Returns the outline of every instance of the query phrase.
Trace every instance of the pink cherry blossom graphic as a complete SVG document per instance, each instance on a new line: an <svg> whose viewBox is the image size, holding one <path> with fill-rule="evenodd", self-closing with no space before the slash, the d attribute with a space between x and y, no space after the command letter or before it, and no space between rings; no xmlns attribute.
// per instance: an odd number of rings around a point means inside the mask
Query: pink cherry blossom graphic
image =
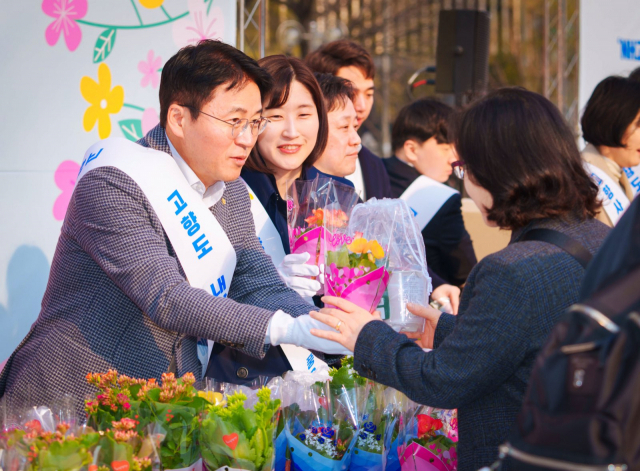
<svg viewBox="0 0 640 471"><path fill-rule="evenodd" d="M158 114L154 108L147 108L143 113L141 123L142 131L144 135L145 135L159 123L159 118Z"/></svg>
<svg viewBox="0 0 640 471"><path fill-rule="evenodd" d="M47 28L45 32L45 38L48 44L52 46L57 43L61 32L63 31L67 48L72 52L76 50L81 41L82 35L81 30L75 20L83 18L87 12L87 0L43 0L42 5L42 9L45 14L56 19Z"/></svg>
<svg viewBox="0 0 640 471"><path fill-rule="evenodd" d="M204 39L222 39L224 35L224 16L221 7L213 7L209 8L208 5L200 0L189 0L188 7L190 15L182 19L175 22L172 30L174 42L180 48L191 44L195 44Z"/></svg>
<svg viewBox="0 0 640 471"><path fill-rule="evenodd" d="M54 178L56 185L62 192L55 201L53 208L53 215L56 220L61 221L64 219L73 191L80 168L80 165L74 161L68 160L62 162L55 171Z"/></svg>
<svg viewBox="0 0 640 471"><path fill-rule="evenodd" d="M138 70L143 74L143 78L141 80L141 86L146 88L150 83L153 88L157 88L159 84L160 78L158 71L162 64L162 60L160 56L154 57L154 52L150 50L147 57L147 61L140 61L138 65Z"/></svg>

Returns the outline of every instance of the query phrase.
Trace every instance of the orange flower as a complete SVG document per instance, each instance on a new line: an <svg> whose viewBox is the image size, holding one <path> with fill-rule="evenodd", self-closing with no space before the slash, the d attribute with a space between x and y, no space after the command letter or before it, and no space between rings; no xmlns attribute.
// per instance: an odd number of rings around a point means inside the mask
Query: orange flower
<svg viewBox="0 0 640 471"><path fill-rule="evenodd" d="M324 213L322 209L318 209L316 210L312 210L312 215L305 219L305 222L310 225L322 226Z"/></svg>

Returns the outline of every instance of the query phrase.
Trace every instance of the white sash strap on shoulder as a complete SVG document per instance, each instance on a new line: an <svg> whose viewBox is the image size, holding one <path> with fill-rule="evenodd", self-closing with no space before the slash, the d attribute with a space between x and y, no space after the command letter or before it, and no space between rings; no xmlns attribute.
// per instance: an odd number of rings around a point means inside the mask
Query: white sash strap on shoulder
<svg viewBox="0 0 640 471"><path fill-rule="evenodd" d="M270 256L275 266L280 264L285 257L285 253L280 235L268 214L260 201L250 188L245 182L251 201L251 211L252 213L257 235L266 254ZM310 351L304 348L289 344L282 344L280 347L287 358L293 370L298 371L308 371L312 372L326 368L328 370L328 365L323 361L319 359Z"/></svg>
<svg viewBox="0 0 640 471"><path fill-rule="evenodd" d="M114 167L124 172L136 182L150 202L174 248L191 286L202 289L217 297L226 297L234 274L236 263L236 253L225 232L213 215L203 202L201 196L190 186L173 158L166 153L141 146L123 138L108 138L93 145L86 153L78 178L79 181L89 171L99 167ZM213 342L209 342L209 357Z"/></svg>
<svg viewBox="0 0 640 471"><path fill-rule="evenodd" d="M635 198L640 192L640 165L634 167L624 168L623 169L629 181L633 191L633 197Z"/></svg>
<svg viewBox="0 0 640 471"><path fill-rule="evenodd" d="M448 199L455 194L460 193L452 188L423 175L420 175L404 192L399 198L406 201L413 213L417 223L422 231Z"/></svg>
<svg viewBox="0 0 640 471"><path fill-rule="evenodd" d="M602 201L604 210L614 225L618 222L619 219L630 204L629 200L626 195L621 186L616 182L600 168L588 162L584 162L587 172L598 186L599 190L599 197Z"/></svg>

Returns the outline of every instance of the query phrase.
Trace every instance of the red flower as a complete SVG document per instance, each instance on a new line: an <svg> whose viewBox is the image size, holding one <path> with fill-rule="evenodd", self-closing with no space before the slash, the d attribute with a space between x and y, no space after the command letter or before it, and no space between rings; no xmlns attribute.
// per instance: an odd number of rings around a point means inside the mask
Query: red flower
<svg viewBox="0 0 640 471"><path fill-rule="evenodd" d="M417 414L418 424L418 437L421 438L426 435L433 435L435 431L439 430L444 426L441 420L433 418L425 414Z"/></svg>

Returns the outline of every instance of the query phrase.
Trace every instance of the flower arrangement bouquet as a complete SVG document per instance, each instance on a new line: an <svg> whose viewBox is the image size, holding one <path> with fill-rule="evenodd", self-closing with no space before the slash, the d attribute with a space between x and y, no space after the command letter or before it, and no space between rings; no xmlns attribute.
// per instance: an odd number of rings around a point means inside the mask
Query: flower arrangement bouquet
<svg viewBox="0 0 640 471"><path fill-rule="evenodd" d="M398 448L398 453L402 471L455 471L457 467L457 414L455 410L445 410L424 406L414 408L404 427L402 443Z"/></svg>
<svg viewBox="0 0 640 471"><path fill-rule="evenodd" d="M388 420L385 432L382 457L384 471L400 471L401 469L398 453L398 448L401 444L404 438L404 425L406 422L406 417L410 417L418 405L409 399L403 394L392 388L385 389L385 414L387 414Z"/></svg>
<svg viewBox="0 0 640 471"><path fill-rule="evenodd" d="M318 266L324 263L324 234L328 227L342 227L346 226L351 211L358 201L358 195L352 187L336 182L332 179L316 177L316 179L307 181L296 181L287 189L287 204L290 253L309 253L310 257L307 263Z"/></svg>
<svg viewBox="0 0 640 471"><path fill-rule="evenodd" d="M326 225L325 240L326 249L325 256L325 294L346 299L369 311L375 309L382 297L389 282L390 273L388 267L389 252L393 238L394 220L397 210L395 200L378 200L374 198L358 205L352 211L348 226Z"/></svg>
<svg viewBox="0 0 640 471"><path fill-rule="evenodd" d="M200 440L203 463L206 469L213 470L230 468L252 471L268 471L273 469L274 453L274 437L280 413L281 400L272 396L272 388L264 386L255 391L248 388L240 388L217 403L206 406L202 416ZM250 407L250 402L255 404Z"/></svg>
<svg viewBox="0 0 640 471"><path fill-rule="evenodd" d="M366 379L364 385L359 382L356 383L359 417L359 430L351 462L351 471L364 471L368 470L383 471L383 454L387 428L392 424L393 418L391 411L387 406L386 399L386 386Z"/></svg>
<svg viewBox="0 0 640 471"><path fill-rule="evenodd" d="M332 381L317 382L308 387L295 387L293 382L288 384L289 406L284 409L285 419L284 431L287 438L288 454L293 469L300 471L335 471L348 469L357 430L357 415L353 377L349 377L344 371L334 369L329 372Z"/></svg>
<svg viewBox="0 0 640 471"><path fill-rule="evenodd" d="M148 433L162 438L160 446L160 459L165 470L197 470L201 469L200 454L198 444L199 414L207 402L205 398L199 396L193 386L195 379L191 372L178 379L171 373L162 374L162 385L158 384L155 379L134 379L123 375L119 376L114 369L105 374L89 373L87 377L88 382L99 388L99 393L94 399L85 401L85 408L89 417L89 424L100 431L108 430L113 424L125 418L135 421L135 433Z"/></svg>
<svg viewBox="0 0 640 471"><path fill-rule="evenodd" d="M23 428L6 432L7 454L4 465L6 469L30 471L41 470L52 470L70 471L81 470L93 471L124 470L141 471L151 470L154 463L158 463L159 459L156 453L156 447L149 436L144 437L135 430L135 421L125 418L112 424L113 428L105 432L96 432L89 428L78 428L75 434L70 431L70 426L63 422L57 424L54 431L48 430L36 418L24 424Z"/></svg>

